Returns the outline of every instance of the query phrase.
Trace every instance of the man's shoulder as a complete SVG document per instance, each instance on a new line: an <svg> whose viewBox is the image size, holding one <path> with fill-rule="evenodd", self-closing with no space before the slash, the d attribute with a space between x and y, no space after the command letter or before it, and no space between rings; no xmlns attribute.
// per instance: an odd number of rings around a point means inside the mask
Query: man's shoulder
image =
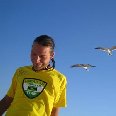
<svg viewBox="0 0 116 116"><path fill-rule="evenodd" d="M56 69L54 69L54 71L55 75L56 75L61 79L66 79L66 77L63 73Z"/></svg>
<svg viewBox="0 0 116 116"><path fill-rule="evenodd" d="M32 66L31 65L27 66L21 66L16 69L17 74L19 72L21 72L24 71L22 72L27 71L31 71L32 70Z"/></svg>
<svg viewBox="0 0 116 116"><path fill-rule="evenodd" d="M32 65L27 65L29 66L21 66L17 68L17 70L26 69L32 69Z"/></svg>

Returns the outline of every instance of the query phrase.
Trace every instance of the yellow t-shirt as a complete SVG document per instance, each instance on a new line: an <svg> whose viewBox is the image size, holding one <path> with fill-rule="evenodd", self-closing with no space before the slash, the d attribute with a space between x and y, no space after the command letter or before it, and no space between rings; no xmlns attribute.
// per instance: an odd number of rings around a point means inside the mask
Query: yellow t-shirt
<svg viewBox="0 0 116 116"><path fill-rule="evenodd" d="M6 116L18 116L16 115L25 116L50 116L51 112L53 107L65 107L66 105L66 82L67 84L66 78L65 76L56 70L55 69L51 70L43 70L36 72L32 70L32 66L24 66L26 67L21 67L17 69L13 77L11 86L8 92L7 93L8 96L14 98L12 103L6 113Z"/></svg>

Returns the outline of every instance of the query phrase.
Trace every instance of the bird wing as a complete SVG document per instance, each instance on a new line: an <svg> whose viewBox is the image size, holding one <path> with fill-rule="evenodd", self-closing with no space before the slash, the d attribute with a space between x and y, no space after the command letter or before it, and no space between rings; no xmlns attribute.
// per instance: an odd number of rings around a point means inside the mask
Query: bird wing
<svg viewBox="0 0 116 116"><path fill-rule="evenodd" d="M116 50L116 46L112 46L110 50L113 50L111 51Z"/></svg>
<svg viewBox="0 0 116 116"><path fill-rule="evenodd" d="M90 64L85 64L86 67L97 67Z"/></svg>
<svg viewBox="0 0 116 116"><path fill-rule="evenodd" d="M108 50L108 48L98 47L94 48L97 49L99 49L103 51L104 51Z"/></svg>
<svg viewBox="0 0 116 116"><path fill-rule="evenodd" d="M70 67L78 67L78 64L75 64Z"/></svg>
<svg viewBox="0 0 116 116"><path fill-rule="evenodd" d="M70 67L82 67L83 64L75 64Z"/></svg>

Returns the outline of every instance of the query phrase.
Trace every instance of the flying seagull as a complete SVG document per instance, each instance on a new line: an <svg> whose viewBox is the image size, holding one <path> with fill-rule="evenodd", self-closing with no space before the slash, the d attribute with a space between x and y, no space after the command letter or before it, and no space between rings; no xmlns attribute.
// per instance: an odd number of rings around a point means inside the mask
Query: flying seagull
<svg viewBox="0 0 116 116"><path fill-rule="evenodd" d="M75 67L79 67L83 68L88 71L89 71L89 68L92 67L97 67L89 64L75 64L71 66L72 68Z"/></svg>
<svg viewBox="0 0 116 116"><path fill-rule="evenodd" d="M110 55L111 56L112 55L112 51L115 50L116 50L116 46L111 46L113 47L109 48L98 47L94 48L97 49L107 52L109 56Z"/></svg>

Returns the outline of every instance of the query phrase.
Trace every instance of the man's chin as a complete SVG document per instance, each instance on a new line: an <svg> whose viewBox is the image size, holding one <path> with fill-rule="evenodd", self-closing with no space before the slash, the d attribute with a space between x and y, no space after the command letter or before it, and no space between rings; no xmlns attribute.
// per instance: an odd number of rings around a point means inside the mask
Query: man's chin
<svg viewBox="0 0 116 116"><path fill-rule="evenodd" d="M33 66L34 70L37 71L42 70L43 67L39 66Z"/></svg>
<svg viewBox="0 0 116 116"><path fill-rule="evenodd" d="M33 69L36 71L44 70L47 66L48 65L33 65Z"/></svg>

